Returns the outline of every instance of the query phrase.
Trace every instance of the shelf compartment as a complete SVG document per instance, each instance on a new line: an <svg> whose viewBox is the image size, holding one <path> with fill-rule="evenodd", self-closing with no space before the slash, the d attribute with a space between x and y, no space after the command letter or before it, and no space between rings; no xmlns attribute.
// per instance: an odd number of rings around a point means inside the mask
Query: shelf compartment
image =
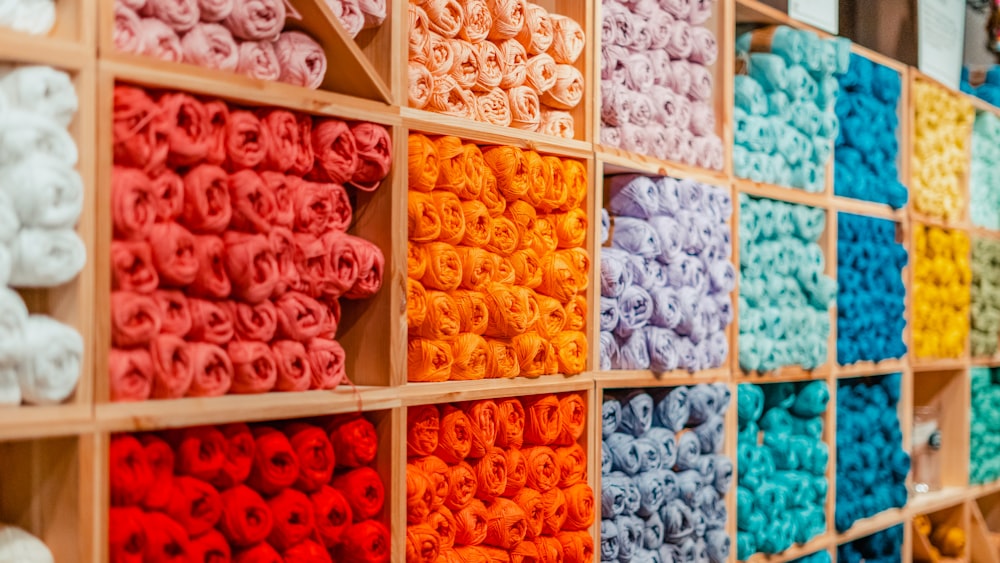
<svg viewBox="0 0 1000 563"><path fill-rule="evenodd" d="M289 0L287 4L288 10L283 31L302 31L314 39L323 50L327 60L327 71L319 89L389 104L392 100L389 86L374 65L343 29L331 10L322 0ZM280 84L250 78L231 71L219 71L189 63L175 63L158 60L153 57L120 51L115 47L112 35L114 28L116 0L89 0L98 2L98 20L100 31L98 42L102 60L126 62L173 71L185 72L197 69L203 70L215 82L217 91L222 92L231 84L251 84L257 88L266 89ZM282 83L291 97L307 94L316 90Z"/></svg>
<svg viewBox="0 0 1000 563"><path fill-rule="evenodd" d="M9 57L2 47L5 39L20 36L0 33L0 63L46 65L70 74L78 100L78 109L68 128L79 154L75 168L83 181L83 208L75 229L86 250L86 262L80 273L69 282L52 288L12 288L21 295L30 313L46 315L77 330L83 338L84 344L78 383L72 395L60 405L34 406L25 405L0 408L0 439L74 434L80 431L79 425L88 421L91 415L94 386L93 360L95 352L95 333L93 322L95 307L93 297L96 272L97 248L95 234L97 219L93 203L97 192L95 173L96 148L93 141L96 123L93 112L96 101L96 85L94 68L76 55L62 60L62 47L51 50L54 60L50 60L44 47L34 54L22 44ZM75 3L68 0L59 0L60 7ZM81 48L73 46L73 50L79 55Z"/></svg>
<svg viewBox="0 0 1000 563"><path fill-rule="evenodd" d="M635 167L646 173L661 175L689 177L693 175L720 175L727 180L731 167L732 128L728 124L732 123L733 107L732 103L733 87L732 69L735 55L728 40L734 34L734 4L727 2L717 2L713 5L711 18L697 26L710 30L715 36L719 47L718 58L708 69L713 81L712 97L708 102L714 112L715 126L712 131L722 141L724 160L722 168L717 170L701 166L681 162L672 158L664 159L603 143L601 133L603 127L601 86L602 64L602 46L599 32L602 25L604 0L594 0L593 17L595 31L591 45L594 54L592 68L588 69L593 76L594 96L592 120L594 148L597 158L630 167ZM645 127L661 127L654 121ZM637 19L643 16L634 15Z"/></svg>
<svg viewBox="0 0 1000 563"><path fill-rule="evenodd" d="M356 408L342 416L349 418L359 416L368 420L375 428L378 438L378 446L375 459L367 465L377 471L385 491L385 501L380 511L372 519L385 525L390 540L393 534L391 530L396 528L395 521L397 506L401 501L401 490L398 485L405 478L403 466L395 460L395 449L401 436L405 431L405 423L398 408L385 409L380 406L372 410L361 410ZM94 510L97 514L94 550L96 554L95 561L107 561L109 554L108 536L109 532L109 510L111 506L109 469L110 441L116 434L101 432L96 435L97 445L94 452L99 488L94 500L95 504ZM249 423L252 429L255 424L268 426L281 430L284 424L292 422L304 422L314 424L322 428L339 417L333 416L319 416L319 417L259 420ZM391 544L391 554L404 552L404 544ZM337 474L348 468L337 464ZM169 443L168 432L160 436ZM234 552L238 549L233 545Z"/></svg>
<svg viewBox="0 0 1000 563"><path fill-rule="evenodd" d="M355 385L366 387L388 386L397 383L393 378L402 374L403 345L393 330L406 329L398 313L404 290L394 281L399 272L405 272L405 252L395 237L399 234L392 227L400 223L395 214L405 213L403 206L397 203L391 192L405 173L405 165L398 160L406 141L397 120L390 114L370 111L364 102L350 106L328 105L320 112L304 112L300 107L315 107L308 100L291 108L280 102L259 104L259 98L239 91L231 95L217 93L210 81L202 80L189 73L187 86L195 84L193 95L221 100L246 110L260 107L292 109L318 118L331 117L348 121L367 121L384 126L389 133L394 161L388 175L374 192L349 189L353 211L353 221L347 232L372 242L382 251L385 261L381 288L374 297L360 301L342 300L342 313L336 338L346 352L347 379ZM172 75L128 65L112 65L102 70L99 86L102 96L99 109L98 142L103 146L112 146L113 91L116 84L136 85L164 92L177 91L169 84ZM110 397L107 354L100 354L96 363L97 383L96 400L103 424L131 427L153 424L183 425L185 420L165 422L172 407L165 401L159 400L142 405L123 406L107 404ZM262 397L244 399L250 403L276 406L278 414L287 413L296 402L308 404L317 413L336 412L352 401L349 383L340 383L345 388L338 393L319 392L314 398L307 392L266 400ZM112 225L108 221L98 225L96 262L96 294L104 296L99 301L106 312L111 291L110 244L112 240ZM98 161L97 209L110 210L113 163L110 149ZM191 416L205 418L200 412L213 412L213 399L184 401L179 408ZM98 350L111 349L110 317L98 318ZM225 397L217 404L228 417L239 417L240 399ZM385 334L389 342L388 354L385 341L372 337L373 332ZM173 82L184 82L183 75ZM194 68L199 74L205 70Z"/></svg>
<svg viewBox="0 0 1000 563"><path fill-rule="evenodd" d="M400 107L400 113L406 117L424 123L440 123L469 131L492 131L534 140L540 143L568 144L574 141L592 148L593 128L591 118L598 85L592 72L595 57L593 43L599 38L600 30L594 26L593 16L586 3L573 0L533 0L534 4L540 5L550 13L563 15L577 21L586 36L583 52L572 66L579 70L583 78L584 94L578 105L569 111L574 120L574 135L572 139L565 139L532 131L525 131L461 117L439 113L429 110L409 107L407 91L409 82L408 71L408 60L409 19L407 2L393 2L397 23L394 31L396 36L393 52L384 54L398 60L399 64L392 71L396 76L395 88L398 92L394 100ZM402 53L407 53L407 59L402 59Z"/></svg>
<svg viewBox="0 0 1000 563"><path fill-rule="evenodd" d="M56 561L92 560L95 524L91 504L93 470L92 459L93 438L89 436L12 441L0 443L0 487L0 523L21 527L47 544Z"/></svg>

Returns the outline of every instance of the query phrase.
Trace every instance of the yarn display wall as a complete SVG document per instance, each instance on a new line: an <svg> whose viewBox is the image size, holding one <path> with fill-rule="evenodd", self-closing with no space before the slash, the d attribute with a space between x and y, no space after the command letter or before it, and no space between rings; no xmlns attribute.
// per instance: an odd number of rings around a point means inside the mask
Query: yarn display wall
<svg viewBox="0 0 1000 563"><path fill-rule="evenodd" d="M901 524L860 539L838 546L837 553L837 560L847 563L896 563L903 560L902 549L904 542L904 530Z"/></svg>
<svg viewBox="0 0 1000 563"><path fill-rule="evenodd" d="M704 24L713 18L714 2L629 2L617 0L604 0L602 10L601 74L601 144L661 159L668 159L720 171L724 163L722 139L717 135L712 69L718 57L717 36Z"/></svg>
<svg viewBox="0 0 1000 563"><path fill-rule="evenodd" d="M380 438L374 425L363 415L340 416L269 423L193 427L155 433L113 435L110 442L110 481L109 546L110 562L185 560L189 561L283 561L387 563L390 559L390 532L384 522L387 518L386 486L374 467Z"/></svg>
<svg viewBox="0 0 1000 563"><path fill-rule="evenodd" d="M268 81L278 81L312 89L318 88L325 78L327 67L326 52L314 38L300 31L284 31L286 17L295 18L291 5L282 0L115 0L113 38L115 48L124 52L144 55L170 62L183 62L215 70L231 71L253 78ZM329 0L328 5L354 4L352 17L364 18L355 0L348 2Z"/></svg>
<svg viewBox="0 0 1000 563"><path fill-rule="evenodd" d="M602 485L600 553L601 561L631 562L696 561L727 562L730 554L730 539L726 531L727 513L724 497L730 490L733 478L733 461L722 454L724 443L724 417L730 403L730 391L726 384L719 383L660 390L617 391L606 395L602 408Z"/></svg>
<svg viewBox="0 0 1000 563"><path fill-rule="evenodd" d="M975 114L971 102L928 81L916 80L912 88L914 119L911 192L915 210L925 215L946 220L961 219L962 211L967 204L964 185L969 169L969 146Z"/></svg>
<svg viewBox="0 0 1000 563"><path fill-rule="evenodd" d="M974 357L992 356L997 353L1000 339L1000 240L973 237L971 270L972 274L971 296L971 326L970 340L971 352Z"/></svg>
<svg viewBox="0 0 1000 563"><path fill-rule="evenodd" d="M903 448L903 440L897 408L900 399L902 375L897 373L873 379L841 380L837 392L837 439L836 489L837 493L835 523L838 532L845 532L858 520L871 517L891 508L898 508L906 505L908 493L905 481L910 469L910 457Z"/></svg>
<svg viewBox="0 0 1000 563"><path fill-rule="evenodd" d="M972 156L969 183L970 199L969 212L972 223L977 226L994 230L1000 230L1000 119L990 112L977 112L972 135Z"/></svg>
<svg viewBox="0 0 1000 563"><path fill-rule="evenodd" d="M947 522L934 523L928 516L920 515L913 518L914 531L928 538L931 544L931 560L938 560L942 557L961 558L965 552L967 538L964 530L960 524L954 524Z"/></svg>
<svg viewBox="0 0 1000 563"><path fill-rule="evenodd" d="M971 275L969 237L965 232L913 224L914 235L913 336L914 352L918 358L959 358L966 350L966 340L969 334L969 318Z"/></svg>
<svg viewBox="0 0 1000 563"><path fill-rule="evenodd" d="M362 31L380 27L385 21L387 14L386 0L324 0L349 36L355 39Z"/></svg>
<svg viewBox="0 0 1000 563"><path fill-rule="evenodd" d="M390 169L392 140L384 126L370 123L350 123L272 108L249 111L218 100L202 100L183 93L153 92L118 84L115 89L115 165L112 181L112 350L109 358L112 401L119 401L334 388L346 379L345 351L335 339L343 299L362 300L375 296L382 284L385 256L375 244L347 233L352 223L351 190L376 191Z"/></svg>
<svg viewBox="0 0 1000 563"><path fill-rule="evenodd" d="M849 365L861 361L879 362L886 359L901 358L906 354L907 348L903 340L906 289L902 277L902 271L908 261L907 251L896 239L896 222L839 212L837 255L838 264L837 329L837 355L839 365Z"/></svg>
<svg viewBox="0 0 1000 563"><path fill-rule="evenodd" d="M827 526L825 508L828 486L826 471L830 450L822 438L824 431L824 415L831 394L825 380L799 383L778 383L766 385L740 384L738 392L738 417L739 421L738 470L737 558L743 562L757 553L777 554L797 544L803 544L825 532Z"/></svg>
<svg viewBox="0 0 1000 563"><path fill-rule="evenodd" d="M975 484L991 483L1000 478L1000 368L972 367L971 372L970 469L970 483Z"/></svg>
<svg viewBox="0 0 1000 563"><path fill-rule="evenodd" d="M601 369L672 371L680 368L693 372L722 366L729 355L727 329L733 318L731 293L735 285L736 273L730 259L732 252L728 222L732 214L732 198L727 190L693 181L662 177L620 175L606 179L610 195L609 211L615 220L601 253Z"/></svg>
<svg viewBox="0 0 1000 563"><path fill-rule="evenodd" d="M585 248L589 220L584 206L587 196L587 172L583 163L509 146L480 147L451 136L432 138L412 133L409 138L408 263L407 317L409 330L408 377L410 381L468 380L554 374L578 374L585 368L587 355L585 291L589 283L590 255Z"/></svg>
<svg viewBox="0 0 1000 563"><path fill-rule="evenodd" d="M406 561L412 563L525 560L534 557L541 561L592 562L595 546L589 530L595 518L595 498L587 479L587 453L582 439L587 419L587 405L582 394L570 393L480 401L439 406L429 405L408 408L406 513L407 519Z"/></svg>
<svg viewBox="0 0 1000 563"><path fill-rule="evenodd" d="M824 364L827 360L830 325L829 309L837 295L837 282L824 274L825 260L823 249L816 243L826 227L825 211L821 209L740 195L740 245L739 362L743 370L764 372L787 366L798 365L805 369L813 369Z"/></svg>
<svg viewBox="0 0 1000 563"><path fill-rule="evenodd" d="M584 99L585 78L576 64L588 40L580 23L567 16L549 12L540 5L522 0L466 0L462 2L434 0L409 0L409 30L408 103L410 107L566 138L575 138L577 125L571 112Z"/></svg>
<svg viewBox="0 0 1000 563"><path fill-rule="evenodd" d="M9 66L0 70L0 405L34 404L47 405L65 402L75 392L84 360L84 339L76 329L44 315L30 313L21 296L13 289L55 288L73 281L83 269L87 259L86 246L75 230L84 206L84 184L77 170L79 148L67 129L77 113L78 101L72 78L66 72L45 66Z"/></svg>
<svg viewBox="0 0 1000 563"><path fill-rule="evenodd" d="M746 62L747 73L735 75L734 141L733 165L735 175L754 181L801 189L814 194L825 189L826 167L839 134L840 125L835 109L840 88L837 76L847 73L850 65L850 41L843 38L821 39L813 32L796 30L782 25L745 33L736 40L737 56Z"/></svg>
<svg viewBox="0 0 1000 563"><path fill-rule="evenodd" d="M902 208L908 200L908 190L899 180L897 162L899 147L898 133L899 123L898 110L901 92L901 78L897 71L852 53L848 72L840 77L840 91L835 108L841 126L835 150L834 189L836 195L887 204L896 209Z"/></svg>

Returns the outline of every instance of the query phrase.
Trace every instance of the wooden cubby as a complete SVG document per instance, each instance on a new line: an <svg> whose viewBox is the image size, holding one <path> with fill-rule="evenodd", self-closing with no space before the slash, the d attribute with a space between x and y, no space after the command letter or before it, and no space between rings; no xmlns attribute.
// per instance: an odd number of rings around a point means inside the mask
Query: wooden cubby
<svg viewBox="0 0 1000 563"><path fill-rule="evenodd" d="M730 327L730 359L726 366L690 375L686 372L599 372L599 210L605 204L603 177L624 172L687 178L731 190L733 263L739 265L739 197L741 193L825 209L828 227L822 239L828 275L836 277L836 213L846 212L896 221L902 242L911 253L903 278L908 289L907 321L912 319L912 228L917 222L974 232L966 218L947 222L920 216L910 203L905 209L834 196L832 163L820 194L739 179L732 177L734 42L737 24L790 26L828 35L791 19L779 8L757 0L720 0L709 26L716 31L720 56L712 71L718 135L724 140L725 167L719 172L654 159L599 145L601 0L538 0L545 8L578 19L589 39L577 66L584 73L587 95L572 113L575 119L575 139L561 139L406 107L407 70L404 50L408 30L406 2L391 2L384 25L349 38L323 0L291 0L304 19L287 25L307 29L325 48L331 66L319 91L116 52L111 39L114 0L57 0L58 24L46 38L0 31L0 62L48 64L71 72L80 98L80 111L71 128L79 148L87 202L78 229L87 246L89 262L79 278L61 289L23 292L33 311L45 311L79 329L86 339L86 360L77 393L64 406L0 408L0 521L20 525L49 543L58 561L106 562L108 505L107 457L110 435L235 421L262 421L365 412L380 430L379 470L388 486L385 518L393 530L393 563L405 561L406 407L535 394L581 392L590 408L583 442L588 453L588 476L594 491L600 491L600 407L606 389L649 388L725 382L736 395L738 383L826 380L831 390L823 440L830 446L827 534L779 555L752 557L752 563L781 563L824 551L836 556L836 546L902 523L907 537L903 561L912 561L919 550L912 519L919 514L961 518L970 535L970 557L978 562L977 534L1000 530L1000 483L968 487L969 365L1000 365L1000 360L977 357L919 361L912 355L875 364L836 365L836 309L832 309L828 364L810 372L788 368L763 376L748 376L739 369L736 320ZM375 194L358 194L354 231L378 244L387 258L382 291L373 300L345 308L340 339L348 353L350 384L335 390L116 404L107 401L112 86L117 82L221 98L243 106L276 106L321 116L374 122L388 126L393 139L394 165L390 176ZM508 144L587 163L589 190L586 204L590 224L586 247L591 252L587 371L577 376L408 384L406 381L406 137L411 132L454 136L483 145ZM909 504L858 522L843 535L834 532L836 388L839 379L903 373L899 408L905 450L910 449L913 406L941 403L946 462L944 490L910 497ZM911 185L912 81L928 79L913 69L862 47L854 45L853 52L900 72L899 174L903 185ZM733 411L727 416L725 453L736 458L736 421ZM735 543L736 495L727 495L728 527ZM981 111L1000 111L978 100L971 101ZM599 517L591 531L599 546ZM913 350L909 324L904 339Z"/></svg>
<svg viewBox="0 0 1000 563"><path fill-rule="evenodd" d="M716 2L712 17L701 26L713 31L719 46L718 60L710 67L713 84L712 103L716 121L715 133L723 142L724 164L722 170L711 170L671 160L664 160L648 155L639 154L620 148L602 144L600 132L602 126L601 113L602 109L601 88L601 39L599 31L602 24L603 4L615 0L593 0L594 33L588 36L589 50L593 53L591 66L588 70L593 77L590 83L592 87L592 137L597 157L609 163L617 163L627 168L638 167L657 175L688 177L705 174L725 179L732 171L732 146L733 138L732 123L733 75L731 71L735 63L735 54L727 41L733 36L735 27L735 5L730 2Z"/></svg>
<svg viewBox="0 0 1000 563"><path fill-rule="evenodd" d="M594 79L592 69L595 59L599 67L599 51L595 51L592 38L600 35L599 28L595 26L593 14L587 3L573 0L533 0L534 4L540 5L550 13L564 15L576 21L582 28L586 36L585 46L580 56L573 65L584 77L585 94L579 104L569 112L574 118L574 139L564 139L533 131L520 130L431 111L409 107L406 90L408 86L407 52L406 43L409 31L406 2L391 2L398 11L395 17L397 21L398 45L394 44L398 68L392 71L397 75L395 86L398 91L395 100L401 114L419 128L424 124L438 124L467 131L480 131L486 134L508 135L535 143L554 143L558 146L568 147L573 146L592 152L592 141L594 134L592 115L595 98L592 94L599 85Z"/></svg>

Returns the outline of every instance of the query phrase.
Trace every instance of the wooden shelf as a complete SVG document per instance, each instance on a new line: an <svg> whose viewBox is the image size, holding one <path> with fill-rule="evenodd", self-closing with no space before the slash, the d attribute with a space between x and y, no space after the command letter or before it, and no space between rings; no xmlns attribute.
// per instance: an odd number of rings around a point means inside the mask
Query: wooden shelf
<svg viewBox="0 0 1000 563"><path fill-rule="evenodd" d="M530 131L523 131L506 127L472 121L464 118L410 108L403 107L398 109L405 126L412 130L434 135L451 135L482 144L495 145L509 145L542 152L580 158L593 158L593 144L584 141L565 139Z"/></svg>
<svg viewBox="0 0 1000 563"><path fill-rule="evenodd" d="M728 186L730 182L729 176L723 172L695 167L678 162L663 160L604 145L595 145L595 157L604 163L604 174L636 173L659 176L667 176L684 179L688 179L719 186Z"/></svg>
<svg viewBox="0 0 1000 563"><path fill-rule="evenodd" d="M169 63L131 54L112 53L102 57L98 65L102 80L118 80L147 87L180 90L201 95L221 97L239 104L276 106L315 114L340 117L345 119L371 121L388 125L400 124L398 113L388 105L321 90L312 90L288 84L262 81L239 75L222 73L193 65Z"/></svg>
<svg viewBox="0 0 1000 563"><path fill-rule="evenodd" d="M452 381L436 383L410 383L393 389L393 394L400 397L404 406L409 406L485 399L500 397L550 393L559 393L588 390L594 388L594 380L590 373L573 376L550 375L536 378L488 379L473 381Z"/></svg>
<svg viewBox="0 0 1000 563"><path fill-rule="evenodd" d="M906 208L894 209L886 204L882 204L841 196L833 196L832 207L838 212L849 213L901 222L906 219L907 213Z"/></svg>
<svg viewBox="0 0 1000 563"><path fill-rule="evenodd" d="M0 407L0 442L7 440L18 440L83 434L93 430L93 407L89 404L76 404L72 403L50 406Z"/></svg>
<svg viewBox="0 0 1000 563"><path fill-rule="evenodd" d="M789 381L793 382L800 381L823 380L828 378L833 371L830 362L813 370L806 370L799 366L792 366L782 367L770 372L747 372L742 370L734 376L739 383L757 383L762 384L784 382Z"/></svg>
<svg viewBox="0 0 1000 563"><path fill-rule="evenodd" d="M719 382L728 382L730 378L730 371L727 366L693 373L684 370L680 370L664 373L656 373L649 370L623 370L599 371L592 373L598 388L607 389L649 387L670 387Z"/></svg>
<svg viewBox="0 0 1000 563"><path fill-rule="evenodd" d="M758 553L746 561L746 563L784 563L822 551L829 549L835 542L835 538L831 533L827 532L805 544L799 545L795 545L781 554L773 554L771 555Z"/></svg>
<svg viewBox="0 0 1000 563"><path fill-rule="evenodd" d="M796 204L828 209L832 207L832 198L828 192L818 193L810 193L798 188L786 187L739 178L734 178L733 182L738 192L755 197L771 199Z"/></svg>
<svg viewBox="0 0 1000 563"><path fill-rule="evenodd" d="M229 395L211 398L189 398L170 400L152 400L140 402L98 404L95 409L95 419L99 430L112 432L147 431L196 425L284 419L389 409L402 405L397 392L391 388L362 387L343 384L333 391L312 391L288 393L265 393L253 395Z"/></svg>
<svg viewBox="0 0 1000 563"><path fill-rule="evenodd" d="M836 366L835 372L838 379L845 379L902 372L907 368L906 360L896 359L894 360L885 360L877 363L869 362L861 362L846 366Z"/></svg>
<svg viewBox="0 0 1000 563"><path fill-rule="evenodd" d="M906 517L906 513L904 509L897 508L888 510L868 518L856 521L850 529L837 535L836 542L838 545L852 542L854 541L903 523Z"/></svg>

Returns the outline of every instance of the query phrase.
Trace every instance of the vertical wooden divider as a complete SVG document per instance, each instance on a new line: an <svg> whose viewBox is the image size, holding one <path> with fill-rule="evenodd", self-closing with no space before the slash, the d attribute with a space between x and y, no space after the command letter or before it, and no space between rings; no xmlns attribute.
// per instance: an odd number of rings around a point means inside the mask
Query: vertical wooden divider
<svg viewBox="0 0 1000 563"><path fill-rule="evenodd" d="M588 163L588 177L589 187L586 208L589 220L588 225L587 248L591 255L591 265L589 289L587 293L587 304L588 308L586 334L589 343L587 369L591 372L601 371L600 364L601 347L600 343L601 289L601 224L602 211L605 199L604 180L605 166L603 161L591 159Z"/></svg>

